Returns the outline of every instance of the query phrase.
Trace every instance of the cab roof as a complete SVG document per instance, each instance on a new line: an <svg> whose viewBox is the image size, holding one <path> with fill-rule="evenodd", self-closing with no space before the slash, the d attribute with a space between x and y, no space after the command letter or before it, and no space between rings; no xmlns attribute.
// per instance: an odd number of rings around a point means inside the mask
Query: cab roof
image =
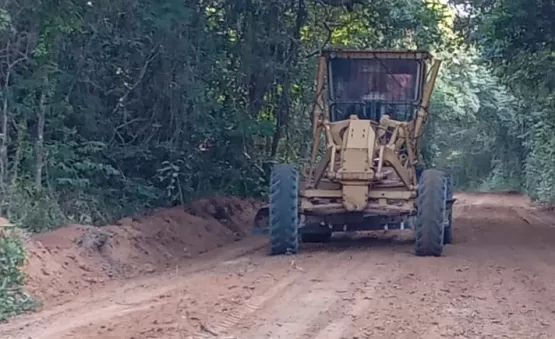
<svg viewBox="0 0 555 339"><path fill-rule="evenodd" d="M356 59L388 59L423 60L433 59L430 52L423 50L374 50L352 49L328 48L322 50L321 55L327 58Z"/></svg>

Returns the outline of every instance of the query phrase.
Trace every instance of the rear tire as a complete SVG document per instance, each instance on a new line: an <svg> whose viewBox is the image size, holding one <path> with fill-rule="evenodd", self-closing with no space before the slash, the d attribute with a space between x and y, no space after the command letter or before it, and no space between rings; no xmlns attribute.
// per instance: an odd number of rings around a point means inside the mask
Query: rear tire
<svg viewBox="0 0 555 339"><path fill-rule="evenodd" d="M299 247L298 220L298 172L293 166L285 164L280 164L272 167L270 194L269 220L270 250L270 255L293 254L298 252Z"/></svg>
<svg viewBox="0 0 555 339"><path fill-rule="evenodd" d="M443 250L444 240L444 224L446 208L446 199L447 187L445 177L442 171L432 169L423 170L420 180L418 190L418 196L417 213L415 229L415 247L414 251L417 256L441 256Z"/></svg>

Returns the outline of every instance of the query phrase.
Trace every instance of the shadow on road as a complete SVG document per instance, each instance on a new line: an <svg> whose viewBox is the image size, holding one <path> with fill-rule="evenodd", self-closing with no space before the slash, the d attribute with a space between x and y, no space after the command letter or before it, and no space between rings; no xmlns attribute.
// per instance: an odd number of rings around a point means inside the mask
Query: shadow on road
<svg viewBox="0 0 555 339"><path fill-rule="evenodd" d="M354 251L361 250L367 250L373 248L393 248L401 250L404 250L413 243L413 238L410 231L399 232L397 231L389 231L385 232L377 232L353 234L342 234L344 233L335 234L328 242L320 243L301 243L302 251L307 253L325 251L342 251L346 249Z"/></svg>

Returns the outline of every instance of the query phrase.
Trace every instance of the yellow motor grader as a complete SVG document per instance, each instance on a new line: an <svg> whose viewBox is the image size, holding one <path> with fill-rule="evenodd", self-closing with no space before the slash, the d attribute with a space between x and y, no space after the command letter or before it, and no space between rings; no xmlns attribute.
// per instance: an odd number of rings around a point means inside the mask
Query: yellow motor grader
<svg viewBox="0 0 555 339"><path fill-rule="evenodd" d="M255 218L255 231L269 234L270 255L298 253L300 242L325 242L336 232L399 229L410 229L415 233L414 253L419 256L441 256L444 246L452 241L452 221L453 191L451 178L446 172L432 168L426 170L420 155L420 137L427 118L430 99L441 63L425 51L356 50L330 49L323 51L319 58L316 88L316 101L313 112L313 143L311 158L301 171L288 164L277 164L271 170L269 204L260 210Z"/></svg>

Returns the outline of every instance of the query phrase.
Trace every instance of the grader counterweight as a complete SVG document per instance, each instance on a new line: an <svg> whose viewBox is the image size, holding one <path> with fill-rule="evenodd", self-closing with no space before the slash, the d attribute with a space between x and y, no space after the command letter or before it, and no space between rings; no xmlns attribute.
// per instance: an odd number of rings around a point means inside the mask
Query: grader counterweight
<svg viewBox="0 0 555 339"><path fill-rule="evenodd" d="M425 51L375 51L330 49L322 52L318 63L316 101L313 112L313 145L310 161L300 172L291 164L276 164L271 171L269 205L260 210L256 216L255 227L265 229L270 235L270 254L297 253L300 242L326 241L336 232L390 229L409 229L415 233L414 253L420 256L440 256L445 244L451 243L452 233L451 219L453 202L450 176L437 169L425 169L420 153L420 138L427 118L430 99L441 63ZM325 138L325 145L320 144L322 134Z"/></svg>

